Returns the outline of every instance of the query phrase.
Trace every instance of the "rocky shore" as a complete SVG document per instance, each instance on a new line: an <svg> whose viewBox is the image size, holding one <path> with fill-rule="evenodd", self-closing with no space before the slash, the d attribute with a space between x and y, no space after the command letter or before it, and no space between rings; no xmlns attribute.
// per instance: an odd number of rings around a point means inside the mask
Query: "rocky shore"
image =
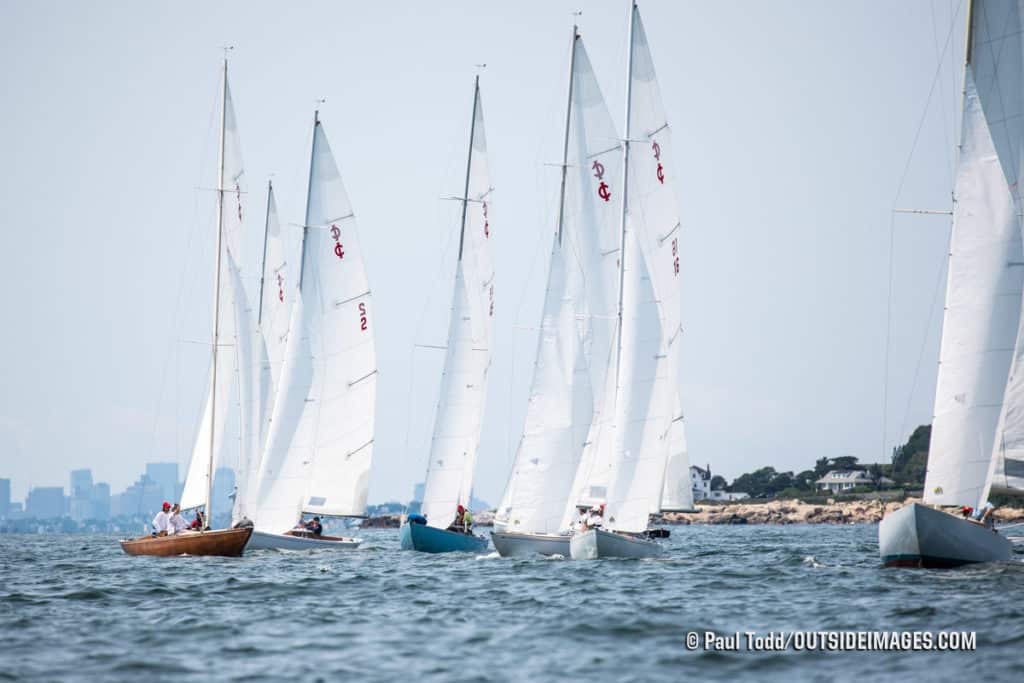
<svg viewBox="0 0 1024 683"><path fill-rule="evenodd" d="M700 511L695 513L666 513L661 516L664 524L836 524L877 523L885 515L911 503L919 503L921 499L909 498L901 502L874 500L840 501L830 500L823 504L805 503L797 499L772 501L761 503L740 503L699 505ZM996 523L1004 523L1024 521L1024 509L1010 508L1000 508L995 511Z"/></svg>
<svg viewBox="0 0 1024 683"><path fill-rule="evenodd" d="M838 524L877 523L885 515L911 503L919 503L921 499L909 498L901 502L874 500L840 501L830 500L825 503L806 503L797 499L762 502L715 503L700 503L697 511L692 513L665 513L654 519L654 523L673 524ZM385 515L364 520L362 528L399 528L401 520L401 515ZM1000 524L1024 522L1024 508L996 508L995 521ZM475 527L490 527L493 522L494 511L481 511L475 514Z"/></svg>

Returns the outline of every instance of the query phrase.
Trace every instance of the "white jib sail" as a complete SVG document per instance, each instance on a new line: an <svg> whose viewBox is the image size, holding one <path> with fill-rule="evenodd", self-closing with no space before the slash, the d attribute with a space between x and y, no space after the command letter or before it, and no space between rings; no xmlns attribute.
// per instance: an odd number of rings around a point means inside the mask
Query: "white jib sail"
<svg viewBox="0 0 1024 683"><path fill-rule="evenodd" d="M583 353L583 342L578 330L576 312L580 280L568 264L556 236L551 258L547 290L524 429L508 484L495 521L508 531L531 533L553 533L558 531L593 412L589 372Z"/></svg>
<svg viewBox="0 0 1024 683"><path fill-rule="evenodd" d="M343 516L364 515L373 446L376 387L376 364L370 291L352 209L320 121L315 122L308 197L298 289L293 306L281 379L264 457L260 467L255 519L256 528L279 534L294 526L301 512Z"/></svg>
<svg viewBox="0 0 1024 683"><path fill-rule="evenodd" d="M669 374L666 359L659 352L663 344L664 333L657 303L643 257L630 229L626 241L626 268L623 280L623 320L622 347L613 434L615 456L612 460L604 518L606 527L619 531L642 532L648 528L649 515L659 511L669 448L670 425L673 415L670 409L675 391L674 377Z"/></svg>
<svg viewBox="0 0 1024 683"><path fill-rule="evenodd" d="M924 494L925 502L943 505L976 505L982 493L994 448L996 433L1019 323L1024 272L1021 264L1021 240L1015 208L989 130L973 79L972 66L967 65L963 103L962 134L955 189L956 198L933 425Z"/></svg>
<svg viewBox="0 0 1024 683"><path fill-rule="evenodd" d="M490 180L487 165L485 137L479 87L474 87L474 110L467 173L462 247L455 278L448 342L421 509L431 526L445 528L454 518L458 504L469 507L485 402L487 370L490 364L491 329L494 311L494 274L490 243L493 236Z"/></svg>
<svg viewBox="0 0 1024 683"><path fill-rule="evenodd" d="M676 406L676 414L671 424L669 442L669 453L665 470L665 480L661 498L660 511L687 511L693 509L694 504L689 461L685 436L684 420L677 397Z"/></svg>

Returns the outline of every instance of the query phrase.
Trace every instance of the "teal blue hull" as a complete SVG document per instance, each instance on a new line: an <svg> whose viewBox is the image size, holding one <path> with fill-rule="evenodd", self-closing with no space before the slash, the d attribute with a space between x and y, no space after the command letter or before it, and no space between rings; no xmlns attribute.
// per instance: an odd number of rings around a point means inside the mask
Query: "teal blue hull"
<svg viewBox="0 0 1024 683"><path fill-rule="evenodd" d="M400 546L402 550L414 550L431 553L460 552L471 552L478 553L485 552L488 546L488 540L483 537L454 532L436 528L421 524L414 524L404 523L400 529Z"/></svg>

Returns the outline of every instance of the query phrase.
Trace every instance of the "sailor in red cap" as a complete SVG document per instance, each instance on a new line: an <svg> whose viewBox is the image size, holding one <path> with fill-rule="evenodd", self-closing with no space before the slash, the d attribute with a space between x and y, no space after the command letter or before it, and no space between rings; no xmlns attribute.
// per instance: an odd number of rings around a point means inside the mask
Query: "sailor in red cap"
<svg viewBox="0 0 1024 683"><path fill-rule="evenodd" d="M170 514L171 504L165 501L162 506L162 510L156 514L152 522L155 536L167 536L170 520Z"/></svg>

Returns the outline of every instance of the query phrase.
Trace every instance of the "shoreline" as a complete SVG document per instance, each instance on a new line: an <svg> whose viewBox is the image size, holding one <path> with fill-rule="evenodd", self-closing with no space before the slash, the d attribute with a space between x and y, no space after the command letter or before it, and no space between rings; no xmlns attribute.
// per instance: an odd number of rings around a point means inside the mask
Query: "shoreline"
<svg viewBox="0 0 1024 683"><path fill-rule="evenodd" d="M877 523L886 515L912 503L921 503L921 498L908 498L902 501L866 500L840 501L830 500L825 503L806 503L797 499L750 502L707 503L696 506L696 511L663 513L652 518L653 524L680 525L740 525L749 524L772 525L805 524L868 524ZM363 522L362 528L371 529L399 528L403 515L390 514L369 518ZM1024 508L996 508L994 515L997 524L1024 522ZM481 511L475 514L475 527L492 527L494 511Z"/></svg>

